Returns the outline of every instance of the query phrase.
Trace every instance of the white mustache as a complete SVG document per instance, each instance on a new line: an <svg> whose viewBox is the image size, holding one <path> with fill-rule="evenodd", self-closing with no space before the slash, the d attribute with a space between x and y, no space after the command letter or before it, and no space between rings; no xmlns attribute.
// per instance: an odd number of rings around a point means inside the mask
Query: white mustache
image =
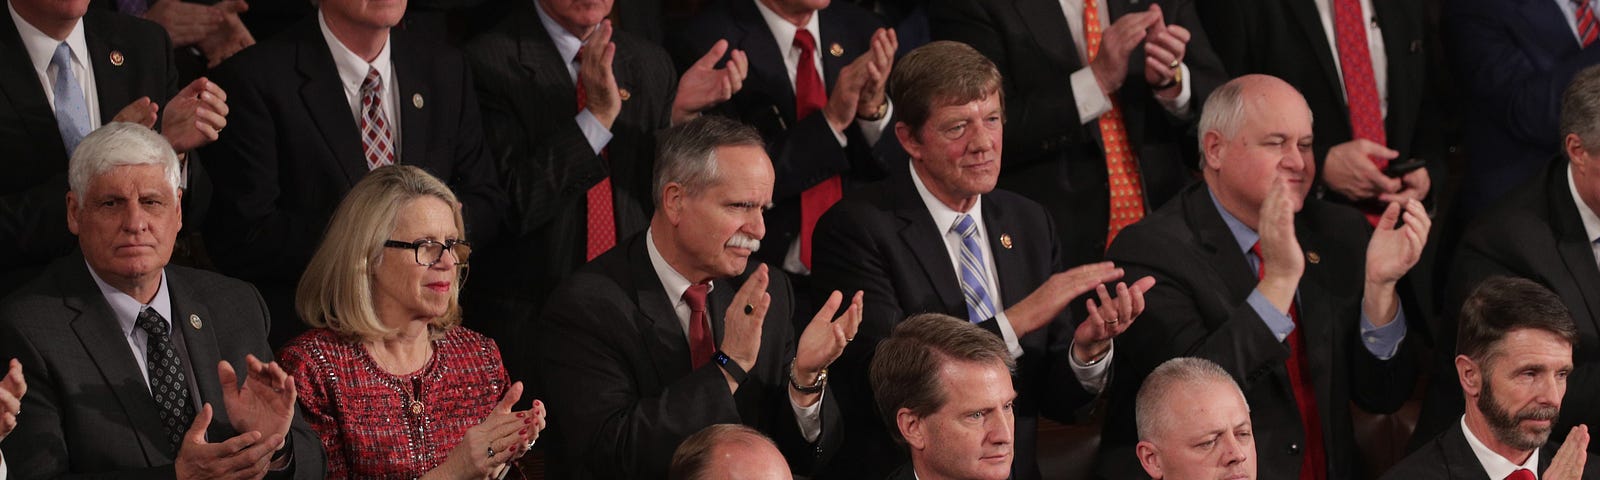
<svg viewBox="0 0 1600 480"><path fill-rule="evenodd" d="M752 253L759 251L761 244L760 240L744 234L737 233L725 243L725 247L749 249Z"/></svg>

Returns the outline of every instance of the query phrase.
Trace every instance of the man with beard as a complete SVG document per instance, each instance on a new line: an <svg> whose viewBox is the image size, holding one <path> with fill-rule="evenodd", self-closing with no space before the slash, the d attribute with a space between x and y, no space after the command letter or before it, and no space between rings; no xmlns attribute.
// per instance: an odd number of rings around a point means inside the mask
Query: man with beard
<svg viewBox="0 0 1600 480"><path fill-rule="evenodd" d="M1568 377L1573 369L1572 352L1579 335L1567 309L1553 292L1527 279L1493 276L1480 284L1462 306L1455 367L1466 401L1466 411L1457 428L1451 428L1402 461L1383 478L1387 480L1471 479L1551 480L1600 478L1600 469L1586 469L1588 429L1583 424L1574 427L1558 450L1546 445L1561 407Z"/></svg>

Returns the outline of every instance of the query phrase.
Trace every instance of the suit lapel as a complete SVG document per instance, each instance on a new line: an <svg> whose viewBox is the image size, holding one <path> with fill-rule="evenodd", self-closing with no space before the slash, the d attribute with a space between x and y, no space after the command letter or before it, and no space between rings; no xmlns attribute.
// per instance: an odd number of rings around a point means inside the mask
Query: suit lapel
<svg viewBox="0 0 1600 480"><path fill-rule="evenodd" d="M731 1L730 15L734 17L733 23L741 30L741 37L738 42L730 38L730 45L736 45L745 50L749 63L749 79L743 84L746 90L765 91L768 97L774 100L784 119L796 119L796 99L793 87L784 62L784 56L771 31L752 1Z"/></svg>
<svg viewBox="0 0 1600 480"><path fill-rule="evenodd" d="M1055 0L1014 0L1014 5L1039 47L1050 56L1056 59L1058 64L1066 66L1070 70L1076 70L1084 64L1078 53L1060 3Z"/></svg>
<svg viewBox="0 0 1600 480"><path fill-rule="evenodd" d="M173 275L173 268L165 272L168 286L173 318L169 319L172 330L181 330L188 355L187 359L195 376L194 381L199 390L202 401L212 404L214 418L224 420L219 422L212 422L213 426L226 424L227 413L219 377L213 373L222 359L219 352L215 335L215 322L211 323L214 328L205 328L206 322L214 319L210 311L184 280ZM232 432L215 431L210 434L213 439L228 438ZM234 364L235 371L241 378L247 374L246 366ZM201 326L196 328L193 319L198 319ZM201 405L194 405L197 412Z"/></svg>
<svg viewBox="0 0 1600 480"><path fill-rule="evenodd" d="M112 51L116 51L120 39L116 37L114 29L91 27L99 24L97 15L85 15L84 20L85 39L88 49L88 60L93 64L96 87L102 125L110 122L120 110L136 98L131 90L133 69L114 64L110 60ZM158 59L125 58L122 62L153 61Z"/></svg>
<svg viewBox="0 0 1600 480"><path fill-rule="evenodd" d="M1567 184L1567 162L1558 162L1549 170L1546 191L1550 194L1551 222L1555 231L1558 253L1562 264L1568 271L1582 297L1588 312L1574 312L1573 319L1587 319L1592 322L1600 320L1600 290L1600 270L1597 266L1591 243L1584 228L1575 200L1570 196L1570 188ZM1600 323L1591 327L1600 330Z"/></svg>
<svg viewBox="0 0 1600 480"><path fill-rule="evenodd" d="M1340 332L1335 327L1335 323L1341 321L1340 311L1332 307L1341 300L1328 293L1324 286L1333 281L1321 264L1306 261L1302 278L1297 291L1298 298L1296 303L1299 313L1296 329L1300 332L1303 347L1306 351L1308 367L1321 418L1331 418L1329 412L1337 408L1346 408L1332 403L1331 382L1320 380L1334 378L1334 344L1339 341ZM1320 251L1320 235L1306 235L1297 232L1315 232L1314 226L1308 224L1304 215L1296 215L1296 233L1304 255ZM1366 355L1365 351L1348 353L1352 355Z"/></svg>
<svg viewBox="0 0 1600 480"><path fill-rule="evenodd" d="M86 266L74 266L71 273L63 277L60 291L73 293L64 300L67 307L79 313L71 321L70 326L99 372L122 407L126 418L132 425L139 439L139 447L149 465L171 464L176 452L166 452L166 431L161 423L145 377L141 372L113 312L89 274Z"/></svg>
<svg viewBox="0 0 1600 480"><path fill-rule="evenodd" d="M1202 182L1192 187L1184 195L1185 218L1189 219L1192 232L1208 255L1208 263L1215 265L1226 292L1227 298L1245 298L1258 281L1257 273L1251 270L1248 260L1239 249L1236 240L1211 200L1207 186Z"/></svg>
<svg viewBox="0 0 1600 480"><path fill-rule="evenodd" d="M960 291L960 281L950 260L948 248L943 240L944 232L939 231L908 174L896 175L887 188L897 190L887 197L899 202L895 207L896 214L902 221L899 234L904 243L914 254L943 305L956 307L948 311L964 312L965 299Z"/></svg>
<svg viewBox="0 0 1600 480"><path fill-rule="evenodd" d="M1339 86L1343 84L1334 62L1336 51L1330 46L1314 0L1287 0L1287 4L1294 20L1301 28L1312 48L1318 63L1321 67L1328 85ZM1339 90L1342 98L1342 89Z"/></svg>
<svg viewBox="0 0 1600 480"><path fill-rule="evenodd" d="M327 44L316 22L302 22L299 27L302 31L289 33L303 36L297 46L296 67L302 77L300 96L340 169L345 173L349 183L353 184L361 179L368 171L363 150L359 128L350 110L338 72Z"/></svg>
<svg viewBox="0 0 1600 480"><path fill-rule="evenodd" d="M529 25L524 29L517 29L517 60L525 75L531 79L531 85L538 86L537 93L517 98L535 98L547 102L534 107L557 108L561 105L570 105L575 113L577 104L576 86L565 68L571 59L563 59L551 39L549 32L545 30L531 1L528 6L517 10L513 15L521 17L509 23L513 25ZM531 108L531 112L541 108Z"/></svg>
<svg viewBox="0 0 1600 480"><path fill-rule="evenodd" d="M61 153L53 158L59 158L62 165L58 170L64 172L67 155L52 108L37 77L31 60L10 15L0 15L0 67L14 74L0 75L0 91L13 107L23 123L30 137L50 142L50 148ZM50 161L47 159L34 159L34 161Z"/></svg>
<svg viewBox="0 0 1600 480"><path fill-rule="evenodd" d="M1027 261L1020 252L1027 249L1012 250L1010 241L1002 241L1002 238L1010 239L1010 227L1016 224L1004 207L992 201L993 197L987 197L982 207L989 252L993 257L996 271L995 276L999 285L1002 303L994 306L999 310L1003 310L1007 306L1015 304L1030 294L1034 285L1027 285L1021 274L1028 271Z"/></svg>
<svg viewBox="0 0 1600 480"><path fill-rule="evenodd" d="M427 162L428 143L432 133L431 117L425 109L426 99L431 98L430 71L431 61L415 53L419 50L410 46L410 40L403 29L391 29L391 60L396 75L395 84L400 93L398 103L392 107L401 117L398 131L401 147L395 163L419 165Z"/></svg>
<svg viewBox="0 0 1600 480"><path fill-rule="evenodd" d="M643 336L642 341L647 347L662 383L687 375L691 369L687 339L673 306L675 302L669 299L648 255L645 242L649 241L647 235L636 235L633 245L629 246L629 261L636 304L641 314L639 329Z"/></svg>
<svg viewBox="0 0 1600 480"><path fill-rule="evenodd" d="M1482 465L1471 448L1459 423L1455 423L1450 426L1437 440L1434 446L1444 461L1442 466L1447 474L1444 478L1464 480L1490 480ZM1551 449L1541 449L1541 467L1547 464L1543 452Z"/></svg>

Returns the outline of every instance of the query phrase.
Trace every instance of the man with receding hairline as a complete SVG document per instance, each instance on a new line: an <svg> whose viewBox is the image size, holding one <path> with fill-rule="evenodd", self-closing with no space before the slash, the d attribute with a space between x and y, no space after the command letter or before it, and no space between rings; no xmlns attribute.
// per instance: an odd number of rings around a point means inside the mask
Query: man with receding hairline
<svg viewBox="0 0 1600 480"><path fill-rule="evenodd" d="M1154 480L1254 480L1256 472L1254 435L1248 405L1233 378L1219 366L1208 360L1191 357L1181 357L1166 361L1147 377L1138 393L1136 406L1139 441L1136 451L1142 467Z"/></svg>
<svg viewBox="0 0 1600 480"><path fill-rule="evenodd" d="M667 475L667 480L790 480L792 476L784 459L773 442L757 430L740 424L719 424L710 426L691 436L680 445L675 454Z"/></svg>

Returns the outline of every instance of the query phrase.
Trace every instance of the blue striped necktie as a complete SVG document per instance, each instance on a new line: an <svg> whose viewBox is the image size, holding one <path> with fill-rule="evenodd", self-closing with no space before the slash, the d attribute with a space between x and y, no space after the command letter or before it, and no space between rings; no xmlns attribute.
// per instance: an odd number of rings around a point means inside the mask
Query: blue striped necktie
<svg viewBox="0 0 1600 480"><path fill-rule="evenodd" d="M979 323L995 316L993 304L985 286L988 276L985 270L987 263L984 259L983 250L980 246L976 222L968 215L963 214L958 217L956 222L952 227L952 231L960 235L962 239L962 246L959 261L959 272L963 294L967 308L969 321Z"/></svg>

